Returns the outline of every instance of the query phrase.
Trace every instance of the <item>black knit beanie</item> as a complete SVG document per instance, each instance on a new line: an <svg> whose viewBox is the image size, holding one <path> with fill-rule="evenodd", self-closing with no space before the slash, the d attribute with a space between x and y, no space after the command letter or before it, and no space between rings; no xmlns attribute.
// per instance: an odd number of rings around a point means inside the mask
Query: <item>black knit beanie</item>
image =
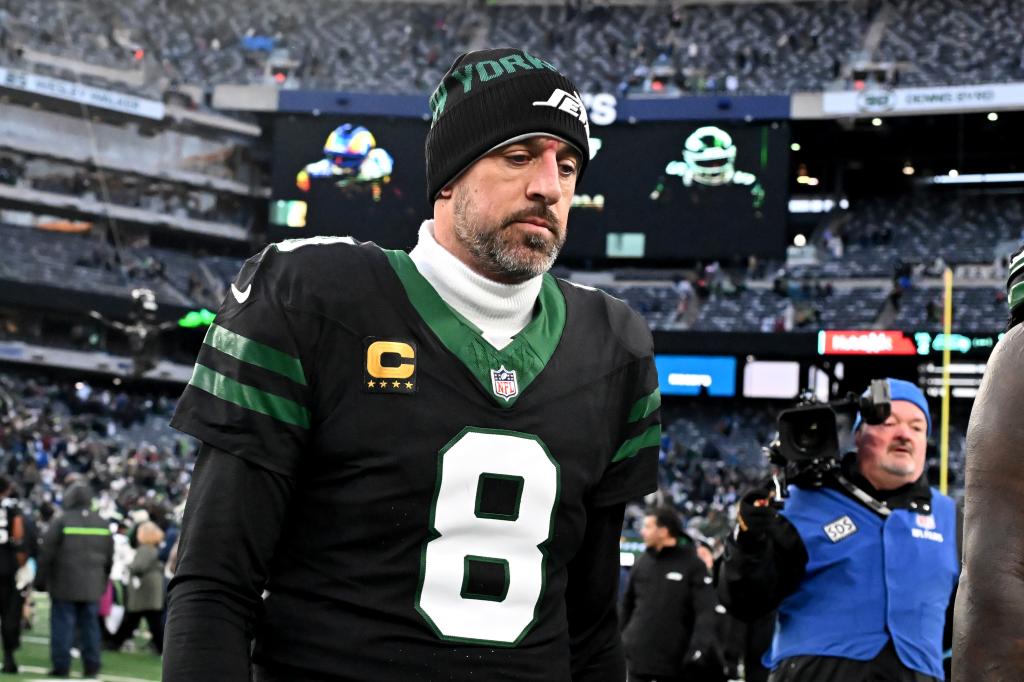
<svg viewBox="0 0 1024 682"><path fill-rule="evenodd" d="M580 175L589 160L589 124L586 110L575 86L551 64L520 49L498 48L465 53L455 60L429 99L432 121L425 145L428 202L432 204L441 190L475 161L502 144L534 134L552 135L570 144L580 153Z"/></svg>

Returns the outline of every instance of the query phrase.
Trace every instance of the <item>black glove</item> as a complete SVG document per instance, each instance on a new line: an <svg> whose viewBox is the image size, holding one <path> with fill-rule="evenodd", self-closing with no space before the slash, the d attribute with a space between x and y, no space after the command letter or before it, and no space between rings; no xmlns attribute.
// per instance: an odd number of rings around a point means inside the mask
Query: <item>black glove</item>
<svg viewBox="0 0 1024 682"><path fill-rule="evenodd" d="M739 543L745 540L757 540L763 538L770 527L776 523L778 516L777 510L771 502L770 493L762 490L755 490L747 493L741 498L737 520L736 539Z"/></svg>
<svg viewBox="0 0 1024 682"><path fill-rule="evenodd" d="M684 679L700 682L726 682L725 666L722 655L717 645L712 645L699 648L691 648L687 653L684 659L682 674Z"/></svg>

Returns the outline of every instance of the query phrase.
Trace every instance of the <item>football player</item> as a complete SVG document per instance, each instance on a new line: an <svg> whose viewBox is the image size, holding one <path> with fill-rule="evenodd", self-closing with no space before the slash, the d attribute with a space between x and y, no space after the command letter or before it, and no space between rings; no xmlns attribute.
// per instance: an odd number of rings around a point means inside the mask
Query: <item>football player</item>
<svg viewBox="0 0 1024 682"><path fill-rule="evenodd" d="M1010 315L1005 336L998 342L989 359L982 384L973 405L968 426L963 537L964 564L955 606L952 666L953 679L964 682L1024 679L1024 574L1020 569L1024 548L1024 535L1021 531L1021 494L1024 489L1024 470L1021 466L1021 443L1024 439L1024 422L1020 418L1020 405L1024 395L1021 367L1024 350L1024 264L1024 246L1011 255L1008 272L1007 295Z"/></svg>
<svg viewBox="0 0 1024 682"><path fill-rule="evenodd" d="M294 239L269 246L242 267L205 341L171 424L203 441L183 524L177 572L171 586L163 675L167 682L244 682L298 680L622 681L625 671L614 606L618 579L618 543L625 502L655 490L660 407L650 334L643 319L616 298L547 275L562 245L574 187L588 160L588 117L574 85L547 62L518 49L492 49L460 55L429 100L434 119L426 141L428 196L435 216L421 225L417 246L408 254L345 238Z"/></svg>

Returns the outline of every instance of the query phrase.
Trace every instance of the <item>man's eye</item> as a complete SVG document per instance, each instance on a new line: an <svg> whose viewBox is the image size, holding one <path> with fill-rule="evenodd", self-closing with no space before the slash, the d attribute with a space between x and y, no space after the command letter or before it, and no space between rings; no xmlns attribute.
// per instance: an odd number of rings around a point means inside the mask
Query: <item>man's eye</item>
<svg viewBox="0 0 1024 682"><path fill-rule="evenodd" d="M506 156L506 159L515 164L519 165L528 163L530 160L530 156L525 153L514 153Z"/></svg>
<svg viewBox="0 0 1024 682"><path fill-rule="evenodd" d="M569 162L560 164L560 169L563 175L568 176L574 175L577 171L576 164Z"/></svg>

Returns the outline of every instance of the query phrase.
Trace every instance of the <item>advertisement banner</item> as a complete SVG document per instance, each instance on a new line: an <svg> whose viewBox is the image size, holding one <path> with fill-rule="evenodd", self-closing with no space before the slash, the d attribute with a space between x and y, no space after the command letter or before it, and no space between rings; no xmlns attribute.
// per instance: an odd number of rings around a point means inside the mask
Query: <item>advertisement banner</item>
<svg viewBox="0 0 1024 682"><path fill-rule="evenodd" d="M678 395L693 396L704 395L712 397L733 397L736 393L736 379L737 361L735 357L668 355L659 354L654 357L659 378L659 387L662 395Z"/></svg>
<svg viewBox="0 0 1024 682"><path fill-rule="evenodd" d="M917 355L917 347L913 338L900 331L881 331L821 330L818 337L818 351L820 355Z"/></svg>
<svg viewBox="0 0 1024 682"><path fill-rule="evenodd" d="M92 87L69 81L0 67L0 87L83 104L92 107L100 108L155 120L163 120L165 113L164 102L146 99L123 93Z"/></svg>
<svg viewBox="0 0 1024 682"><path fill-rule="evenodd" d="M986 110L1003 108L1024 107L1024 83L1006 83L963 86L945 86L914 88L886 89L875 88L861 91L827 92L823 94L822 109L825 114L872 116L896 114L928 113L937 111Z"/></svg>

